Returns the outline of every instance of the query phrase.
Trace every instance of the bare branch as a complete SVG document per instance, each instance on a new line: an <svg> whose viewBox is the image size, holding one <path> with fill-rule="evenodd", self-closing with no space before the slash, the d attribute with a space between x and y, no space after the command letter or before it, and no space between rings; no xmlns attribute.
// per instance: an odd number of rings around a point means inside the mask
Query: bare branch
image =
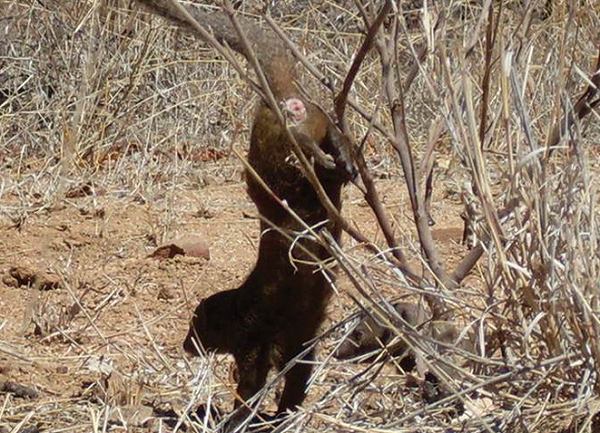
<svg viewBox="0 0 600 433"><path fill-rule="evenodd" d="M484 239L482 239L480 243L474 247L469 252L459 263L452 274L452 279L455 284L459 284L471 271L484 253L484 245L490 242L490 238L489 236ZM497 219L501 220L506 218L515 210L519 203L519 199L512 199L506 206L506 207L498 212Z"/></svg>
<svg viewBox="0 0 600 433"><path fill-rule="evenodd" d="M378 44L378 48L381 60L384 77L384 90L390 107L395 133L395 138L391 143L399 157L404 173L404 177L406 182L421 246L427 258L429 266L436 277L443 285L450 287L452 283L443 266L432 237L427 214L414 167L414 160L409 142L405 119L404 102L404 96L401 86L396 85L397 81L393 73L392 61L396 57L392 54L397 51L398 39L397 29L392 39L388 45Z"/></svg>
<svg viewBox="0 0 600 433"><path fill-rule="evenodd" d="M573 124L575 119L580 120L586 116L596 107L600 105L600 98L593 100L600 91L600 49L599 47L595 70L590 77L588 87L578 99L573 108L568 114L564 115L560 121L555 124L553 129L548 138L546 145L548 155L551 154L562 138Z"/></svg>
<svg viewBox="0 0 600 433"><path fill-rule="evenodd" d="M358 51L344 81L341 92L339 93L334 102L336 115L339 122L343 121L348 96L355 78L367 54L372 47L375 36L392 7L392 3L391 0L385 0L385 2L379 13L369 28L362 45Z"/></svg>

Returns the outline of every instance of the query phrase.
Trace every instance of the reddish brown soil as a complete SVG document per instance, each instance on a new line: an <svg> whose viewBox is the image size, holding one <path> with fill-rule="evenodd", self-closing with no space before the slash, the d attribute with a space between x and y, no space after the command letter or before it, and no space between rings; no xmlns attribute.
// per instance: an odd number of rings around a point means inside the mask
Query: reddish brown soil
<svg viewBox="0 0 600 433"><path fill-rule="evenodd" d="M14 398L8 405L13 411L0 419L0 424L14 425L33 411L32 420L44 427L73 426L76 409L70 417L68 409L88 403L110 403L117 406L154 402L188 402L191 392L187 384L194 374L180 348L191 312L200 298L221 290L233 288L242 282L255 260L258 229L254 206L246 197L243 183L212 185L199 190L170 192L155 200L144 204L106 192L98 197L85 196L66 199L49 210L32 215L18 228L8 218L0 221L0 380L11 380L38 390L40 394L36 401ZM434 235L448 264L457 262L465 250L459 243L463 231L457 203L434 208ZM180 256L164 260L147 257L164 240L191 233L205 237L210 247L211 260ZM402 181L380 182L382 197L400 233L411 233L410 214ZM345 213L359 228L378 241L381 237L358 191L350 186L345 193ZM34 280L18 286L9 271L28 269L40 279L50 278L58 282L58 288L40 291ZM339 318L351 308L345 296L334 297L330 317ZM220 377L226 384L229 361L217 363L224 369ZM342 290L350 285L341 277ZM400 238L406 244L410 236L403 234ZM224 388L223 399L231 399ZM354 244L344 238L345 247Z"/></svg>

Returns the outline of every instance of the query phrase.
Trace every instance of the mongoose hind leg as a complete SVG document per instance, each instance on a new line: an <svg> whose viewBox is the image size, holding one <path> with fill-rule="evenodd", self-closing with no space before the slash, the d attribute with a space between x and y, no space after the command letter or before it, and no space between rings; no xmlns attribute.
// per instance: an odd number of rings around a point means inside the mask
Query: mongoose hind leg
<svg viewBox="0 0 600 433"><path fill-rule="evenodd" d="M237 393L234 404L234 411L225 426L224 431L228 432L236 430L238 426L247 421L253 411L253 405L250 404L250 399L256 395L264 386L270 366L270 360L268 348L258 345L248 345L247 348L243 348L234 354L236 364L239 374L239 380L237 388Z"/></svg>
<svg viewBox="0 0 600 433"><path fill-rule="evenodd" d="M295 363L285 375L285 385L278 405L277 414L283 413L289 409L293 410L302 403L306 395L306 386L312 371L312 362L314 359L314 351L312 350L303 357L301 361Z"/></svg>
<svg viewBox="0 0 600 433"><path fill-rule="evenodd" d="M265 384L267 375L271 367L268 350L263 347L257 346L247 349L234 354L239 375L239 379L235 404L235 409L242 405L242 402L246 402L254 396Z"/></svg>

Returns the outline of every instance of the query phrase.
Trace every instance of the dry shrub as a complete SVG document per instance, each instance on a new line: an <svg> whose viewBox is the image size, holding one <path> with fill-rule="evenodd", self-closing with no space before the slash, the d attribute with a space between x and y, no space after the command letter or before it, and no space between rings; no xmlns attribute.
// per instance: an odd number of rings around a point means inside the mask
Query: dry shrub
<svg viewBox="0 0 600 433"><path fill-rule="evenodd" d="M473 328L479 337L479 353L440 357L426 339L410 329L399 329L413 350L421 353L447 391L443 400L427 404L418 389L407 387L405 376L371 369L356 377L357 366L334 363L325 354L310 391L319 395L286 422L291 431L389 431L591 431L598 401L600 245L595 230L598 226L596 148L600 135L597 109L577 120L576 102L587 88L592 90L588 105L598 104L592 77L597 74L599 11L594 1L556 2L451 2L403 4L383 23L392 74L381 59L386 46L369 51L350 92L357 109L348 109L348 125L375 178L391 178L393 193L402 198L418 227L396 224L395 243L379 234L368 236L380 253L367 252L349 239L341 250L333 246L341 270L351 281L341 290L367 306L406 295L439 300L461 326ZM246 143L254 98L246 84L206 46L121 1L48 1L29 4L6 0L0 2L0 24L7 42L0 47L0 160L3 171L0 210L20 226L30 213L51 207L74 184L91 181L139 201L147 201L165 188L202 186L215 173L230 179L240 167L227 154L232 143ZM380 4L341 2L282 2L274 15L311 63L338 91L362 39L363 16L374 17ZM427 246L427 233L405 195L402 175L416 179L417 200L424 201L425 175L434 166L433 219L451 209L460 212L460 196L471 205L469 223L477 236L472 247L484 253L466 278L456 278L458 260L435 261L436 244ZM206 368L191 381L195 391L186 404L189 410L199 394L213 402ZM395 146L404 131L392 126L397 105L404 108L405 148ZM421 280L409 279L392 252L402 251ZM306 73L307 88L328 106L328 92ZM193 156L208 149L224 152L215 166ZM241 10L259 15L260 5L248 3ZM399 160L409 153L414 175ZM392 83L397 99L386 93L385 84ZM104 408L95 407L93 416L99 418ZM458 417L456 401L466 410ZM178 372L169 377L179 384Z"/></svg>

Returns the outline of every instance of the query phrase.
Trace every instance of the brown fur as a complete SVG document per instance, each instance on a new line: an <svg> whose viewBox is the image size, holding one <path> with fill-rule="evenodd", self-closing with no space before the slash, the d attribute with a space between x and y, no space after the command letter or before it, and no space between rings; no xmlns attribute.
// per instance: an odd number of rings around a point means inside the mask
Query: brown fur
<svg viewBox="0 0 600 433"><path fill-rule="evenodd" d="M272 366L279 369L306 349L306 343L314 337L323 319L331 291L324 275L308 264L298 264L295 269L289 261L288 254L291 244L285 237L262 221L258 259L252 272L238 289L217 293L202 301L195 311L184 346L190 353L197 354L192 339L199 341L204 348L234 355L239 373L238 394L245 401L261 389ZM273 164L278 158L277 153L257 150L261 146L268 146L273 137L264 142L261 129L265 115L256 117L248 160L265 182L310 226L326 220L327 215L310 184L297 169L283 161ZM248 192L262 216L290 234L302 227L251 177L247 177ZM311 373L311 365L298 362L285 375L286 382L278 407L278 413L292 409L304 400L306 383ZM334 204L340 208L340 190L347 177L342 177L317 167L317 174ZM302 240L296 245L301 245L322 261L329 257L327 250L310 240ZM297 246L292 252L293 256L305 260L313 260ZM327 227L335 238L339 238L340 228L330 222ZM309 361L313 359L313 350L308 350L302 360ZM325 136L320 139L325 150L331 143ZM275 143L286 144L281 135Z"/></svg>
<svg viewBox="0 0 600 433"><path fill-rule="evenodd" d="M263 221L257 263L244 283L237 289L217 293L201 301L194 313L183 349L192 354L198 354L197 346L234 355L239 373L237 408L261 389L271 367L280 368L305 351L302 361L312 361L313 353L306 345L315 335L323 319L331 291L324 275L309 264L290 265L288 254L291 242ZM276 195L283 200L310 226L326 221L327 215L313 188L300 169L288 161L293 148L284 127L270 108L262 101L257 110L252 131L248 159L251 166ZM303 101L306 108L306 120L290 129L305 151L316 146L331 157L334 166L315 165L315 171L333 204L340 209L340 189L353 175L353 166L348 156L349 142L316 105ZM296 71L293 60L277 36L258 27L254 22L240 18L240 23L254 50L277 102L294 98L303 99L293 84ZM248 173L247 178L248 193L263 217L293 237L304 228ZM285 373L285 386L278 405L278 414L302 403L312 365L305 363L296 363ZM215 37L248 57L228 18L219 13L205 13L193 8L187 9L201 25L209 24ZM184 17L166 0L139 0L155 12L190 28ZM329 258L327 251L317 243L305 239L298 242L320 261ZM342 230L335 224L329 221L325 227L338 240ZM294 248L293 257L314 260L299 248Z"/></svg>

